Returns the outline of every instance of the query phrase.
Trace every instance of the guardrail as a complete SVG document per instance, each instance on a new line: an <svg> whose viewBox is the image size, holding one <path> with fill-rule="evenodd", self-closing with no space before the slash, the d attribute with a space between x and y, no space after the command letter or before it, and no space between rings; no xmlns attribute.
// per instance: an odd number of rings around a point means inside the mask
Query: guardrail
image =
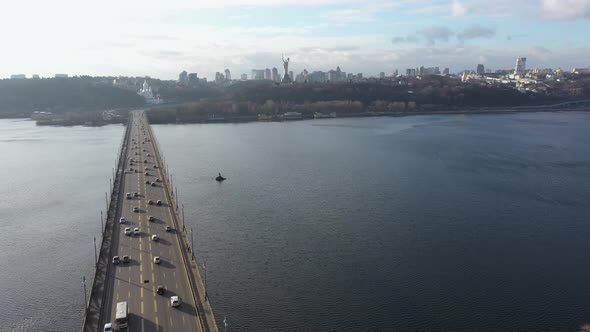
<svg viewBox="0 0 590 332"><path fill-rule="evenodd" d="M106 219L102 233L102 238L99 257L96 266L95 273L90 295L83 321L81 331L85 332L98 331L104 323L106 297L109 290L109 277L111 270L110 257L112 257L112 244L115 222L115 218L118 210L119 200L119 196L124 187L122 183L124 180L124 166L128 148L127 143L130 138L132 117L128 121L127 128L120 147L117 162L117 167L111 190L110 201L107 198L107 203L108 207Z"/></svg>
<svg viewBox="0 0 590 332"><path fill-rule="evenodd" d="M197 267L193 269L188 253L190 251L194 260L194 249L189 246L183 219L182 232L180 232L180 227L177 199L172 188L169 173L165 166L159 145L153 132L146 115L146 122L148 122L148 129L151 136L157 162L162 172L166 176L162 180L167 200L172 206L173 211L172 215L175 226L180 251L188 278L195 305L196 314L204 331L218 332L218 328L214 316L207 298L200 296L199 288L203 290L203 285L198 282L202 280ZM176 201L176 208L174 206ZM196 266L198 266L195 259ZM173 196L176 200L172 199Z"/></svg>

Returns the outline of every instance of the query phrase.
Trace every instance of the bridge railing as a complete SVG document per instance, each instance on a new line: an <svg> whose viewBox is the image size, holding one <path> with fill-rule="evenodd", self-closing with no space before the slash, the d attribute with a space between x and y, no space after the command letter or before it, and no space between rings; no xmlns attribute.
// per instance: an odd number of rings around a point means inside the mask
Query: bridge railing
<svg viewBox="0 0 590 332"><path fill-rule="evenodd" d="M124 168L128 147L128 143L131 131L132 118L130 117L118 153L117 166L112 185L111 190L110 200L107 199L108 208L106 218L102 232L102 238L99 255L89 299L83 321L81 330L85 332L98 331L104 324L105 309L109 307L106 302L106 297L109 291L109 276L111 272L110 258L112 257L112 244L115 222L115 218L118 211L119 199L121 192L124 187L122 183L124 180Z"/></svg>
<svg viewBox="0 0 590 332"><path fill-rule="evenodd" d="M181 226L177 200L171 182L171 178L162 155L160 146L153 132L152 128L148 124L148 129L152 138L152 144L154 147L156 159L159 166L165 176L162 180L167 200L172 205L173 211L172 215L175 226L178 243L185 268L188 276L189 284L196 307L195 310L204 331L218 332L218 328L212 311L204 290L196 259L194 255L194 248L188 245L188 239L186 235L186 228L182 219L182 232L180 226ZM194 265L190 263L192 258Z"/></svg>

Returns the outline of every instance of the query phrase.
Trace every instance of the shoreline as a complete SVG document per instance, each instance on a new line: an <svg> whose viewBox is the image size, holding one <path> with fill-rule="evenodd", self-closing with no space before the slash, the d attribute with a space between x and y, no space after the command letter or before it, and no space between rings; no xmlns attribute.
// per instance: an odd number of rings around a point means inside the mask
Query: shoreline
<svg viewBox="0 0 590 332"><path fill-rule="evenodd" d="M399 117L423 115L455 115L488 114L503 114L522 113L545 112L586 112L590 111L590 107L564 108L549 108L541 106L537 107L531 106L532 107L498 108L464 109L446 110L424 110L397 112L369 112L346 114L339 114L335 117L324 117L316 119L331 119L377 117ZM281 119L265 120L259 120L257 116L237 116L239 117L205 118L193 121L180 121L156 122L152 124L183 124L206 123L235 123L258 122L277 122L309 120L314 120L314 117L303 117L300 119L295 119L285 120ZM37 126L46 126L69 127L80 126L95 127L99 127L112 124L121 124L121 122L81 123L75 123L67 121L58 121L36 120L29 118L17 117L11 118L7 117L2 119L19 119L31 121L35 121Z"/></svg>

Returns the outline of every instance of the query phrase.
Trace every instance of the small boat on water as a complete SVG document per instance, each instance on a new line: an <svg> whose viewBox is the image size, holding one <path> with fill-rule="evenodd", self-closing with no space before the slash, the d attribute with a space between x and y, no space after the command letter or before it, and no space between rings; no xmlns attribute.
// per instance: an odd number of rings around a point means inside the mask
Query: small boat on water
<svg viewBox="0 0 590 332"><path fill-rule="evenodd" d="M227 179L220 174L222 173L219 173L217 177L215 179L216 181L221 182Z"/></svg>

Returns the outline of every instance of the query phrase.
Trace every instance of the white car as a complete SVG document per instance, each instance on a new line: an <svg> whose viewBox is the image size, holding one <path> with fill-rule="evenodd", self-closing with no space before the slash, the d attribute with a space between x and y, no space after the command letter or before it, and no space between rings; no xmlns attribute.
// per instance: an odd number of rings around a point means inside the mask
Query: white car
<svg viewBox="0 0 590 332"><path fill-rule="evenodd" d="M152 240L153 241L158 241L159 239L157 235L155 233L154 236L153 234L151 238Z"/></svg>
<svg viewBox="0 0 590 332"><path fill-rule="evenodd" d="M170 298L170 302L172 307L176 307L180 306L180 300L179 296L173 296Z"/></svg>
<svg viewBox="0 0 590 332"><path fill-rule="evenodd" d="M119 222L121 223L119 224L125 224L126 221L124 217L121 217Z"/></svg>
<svg viewBox="0 0 590 332"><path fill-rule="evenodd" d="M154 264L160 264L161 262L160 258L159 256L155 256L153 259Z"/></svg>
<svg viewBox="0 0 590 332"><path fill-rule="evenodd" d="M166 232L170 232L171 230L171 226L166 226L165 229Z"/></svg>
<svg viewBox="0 0 590 332"><path fill-rule="evenodd" d="M134 230L134 235L140 235L140 231L139 228L136 227Z"/></svg>
<svg viewBox="0 0 590 332"><path fill-rule="evenodd" d="M131 234L131 229L128 227L126 227L124 233L125 231L125 235L130 236Z"/></svg>
<svg viewBox="0 0 590 332"><path fill-rule="evenodd" d="M106 323L104 326L104 330L102 331L107 332L112 332L114 331L112 327L112 323Z"/></svg>

